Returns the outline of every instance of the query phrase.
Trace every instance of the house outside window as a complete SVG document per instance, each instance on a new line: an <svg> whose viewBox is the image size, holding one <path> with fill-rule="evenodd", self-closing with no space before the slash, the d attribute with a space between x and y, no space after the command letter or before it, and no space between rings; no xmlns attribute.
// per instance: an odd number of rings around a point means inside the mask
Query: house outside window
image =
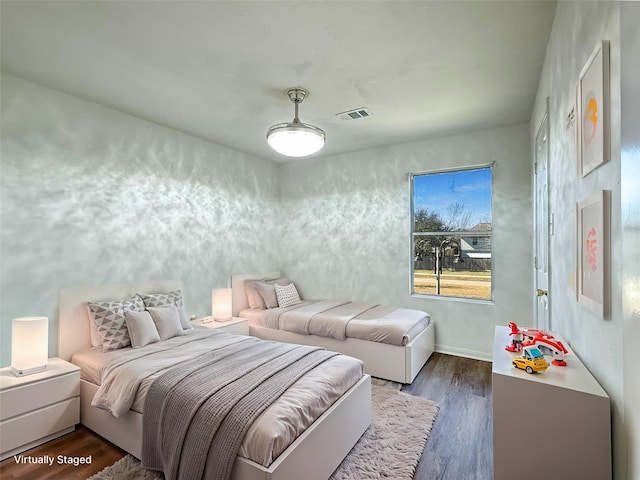
<svg viewBox="0 0 640 480"><path fill-rule="evenodd" d="M412 295L426 295L492 301L492 166L481 166L472 168L411 174L412 202L412 223L411 242L412 248L411 291Z"/></svg>

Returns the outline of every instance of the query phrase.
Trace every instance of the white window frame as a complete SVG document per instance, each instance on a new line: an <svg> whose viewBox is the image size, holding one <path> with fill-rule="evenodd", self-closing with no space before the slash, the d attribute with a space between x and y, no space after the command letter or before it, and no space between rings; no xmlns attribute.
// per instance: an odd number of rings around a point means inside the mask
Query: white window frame
<svg viewBox="0 0 640 480"><path fill-rule="evenodd" d="M455 167L416 172L409 173L410 195L410 266L409 291L411 297L488 304L494 304L494 281L495 277L494 273L493 226L494 218L493 204L494 182L494 175L495 161L494 163L484 164L462 167ZM415 212L415 203L414 178L430 174L451 173L473 170L487 169L485 168L491 168L491 216L492 230L489 232L457 232L453 231L449 232L414 232L415 222L414 216ZM464 297L450 296L439 294L417 293L414 288L415 276L415 244L414 240L416 236L448 236L483 237L487 236L491 238L491 274L490 299L482 299L470 297Z"/></svg>

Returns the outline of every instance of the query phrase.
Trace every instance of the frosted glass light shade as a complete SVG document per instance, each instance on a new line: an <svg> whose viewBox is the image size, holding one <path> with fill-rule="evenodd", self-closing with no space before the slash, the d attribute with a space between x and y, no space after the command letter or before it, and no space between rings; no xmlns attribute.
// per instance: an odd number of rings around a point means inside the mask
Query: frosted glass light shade
<svg viewBox="0 0 640 480"><path fill-rule="evenodd" d="M212 317L215 319L230 319L232 316L232 289L227 288L212 289Z"/></svg>
<svg viewBox="0 0 640 480"><path fill-rule="evenodd" d="M23 317L12 320L12 371L17 376L27 375L46 370L48 358L48 317Z"/></svg>
<svg viewBox="0 0 640 480"><path fill-rule="evenodd" d="M311 155L319 151L324 146L325 140L325 135L324 131L314 126L302 123L288 123L271 126L267 134L268 144L280 154L291 157L303 157Z"/></svg>

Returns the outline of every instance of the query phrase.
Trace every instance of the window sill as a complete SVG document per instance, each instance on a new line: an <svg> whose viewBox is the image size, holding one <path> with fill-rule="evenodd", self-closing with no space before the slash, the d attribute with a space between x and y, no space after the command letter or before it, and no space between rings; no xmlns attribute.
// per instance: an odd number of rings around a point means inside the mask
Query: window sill
<svg viewBox="0 0 640 480"><path fill-rule="evenodd" d="M495 301L493 300L476 299L472 298L459 297L449 296L435 295L415 293L411 293L410 297L414 298L423 299L435 300L440 301L452 301L464 303L468 303L488 305L495 305Z"/></svg>

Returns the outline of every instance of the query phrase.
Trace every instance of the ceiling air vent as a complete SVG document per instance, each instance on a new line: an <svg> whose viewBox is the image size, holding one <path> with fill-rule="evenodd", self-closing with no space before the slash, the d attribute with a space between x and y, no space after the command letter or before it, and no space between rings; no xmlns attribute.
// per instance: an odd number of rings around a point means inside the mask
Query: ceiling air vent
<svg viewBox="0 0 640 480"><path fill-rule="evenodd" d="M336 114L337 117L344 121L350 121L365 118L373 115L371 111L365 107L361 107L356 109Z"/></svg>

